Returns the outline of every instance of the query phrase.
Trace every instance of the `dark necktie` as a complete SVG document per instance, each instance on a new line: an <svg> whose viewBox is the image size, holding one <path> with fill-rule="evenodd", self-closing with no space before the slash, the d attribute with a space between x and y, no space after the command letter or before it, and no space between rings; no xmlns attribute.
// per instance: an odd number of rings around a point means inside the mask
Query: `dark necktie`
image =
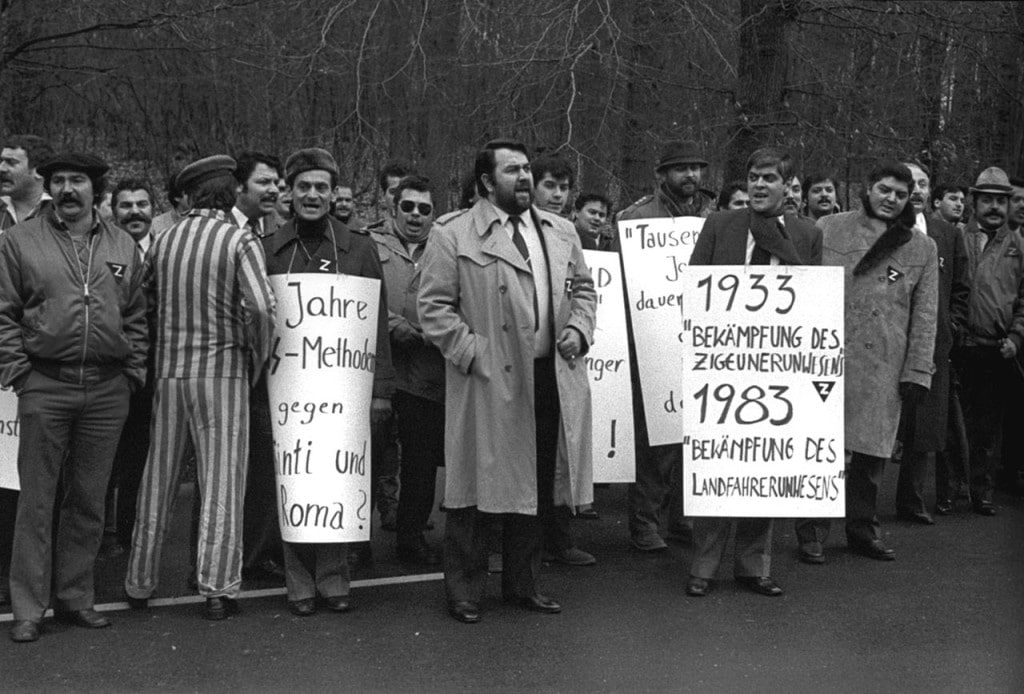
<svg viewBox="0 0 1024 694"><path fill-rule="evenodd" d="M249 230L256 238L260 238L259 225L260 218L256 217L257 218L249 218L247 226Z"/></svg>
<svg viewBox="0 0 1024 694"><path fill-rule="evenodd" d="M750 265L769 265L771 261L771 257L770 253L759 245L755 244L750 261ZM781 221L777 220L776 225L779 232L783 239L789 238L785 231L784 225Z"/></svg>
<svg viewBox="0 0 1024 694"><path fill-rule="evenodd" d="M511 215L509 220L513 227L512 241L532 271L532 265L530 261L530 254L524 238L520 231L520 225L523 221L519 216ZM533 305L535 321L535 330L539 328L539 313L537 293L535 289L533 293Z"/></svg>

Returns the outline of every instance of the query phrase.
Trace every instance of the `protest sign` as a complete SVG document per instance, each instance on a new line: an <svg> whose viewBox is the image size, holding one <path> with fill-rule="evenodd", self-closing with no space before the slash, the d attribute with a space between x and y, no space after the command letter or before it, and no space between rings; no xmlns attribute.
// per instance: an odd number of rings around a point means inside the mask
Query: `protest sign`
<svg viewBox="0 0 1024 694"><path fill-rule="evenodd" d="M20 489L17 465L19 438L18 399L13 390L6 388L0 388L0 488L15 489Z"/></svg>
<svg viewBox="0 0 1024 694"><path fill-rule="evenodd" d="M686 516L767 517L840 517L844 515L844 332L843 269L837 267L719 266L684 268L682 285L683 301L683 495Z"/></svg>
<svg viewBox="0 0 1024 694"><path fill-rule="evenodd" d="M595 483L635 482L635 456L631 388L631 373L628 350L622 277L619 255L611 252L584 250L584 256L593 277L597 294L597 322L594 343L585 357L590 382L593 410L593 470Z"/></svg>
<svg viewBox="0 0 1024 694"><path fill-rule="evenodd" d="M687 264L704 221L701 217L677 217L619 221L618 225L626 287L649 440L651 445L675 444L681 441L681 396L679 389L681 367L679 358L680 342L681 271Z"/></svg>
<svg viewBox="0 0 1024 694"><path fill-rule="evenodd" d="M284 541L314 543L368 541L371 510L370 408L376 361L376 343L380 280L338 274L300 273L270 276L277 303L275 339L268 367L268 388L273 431L279 525Z"/></svg>

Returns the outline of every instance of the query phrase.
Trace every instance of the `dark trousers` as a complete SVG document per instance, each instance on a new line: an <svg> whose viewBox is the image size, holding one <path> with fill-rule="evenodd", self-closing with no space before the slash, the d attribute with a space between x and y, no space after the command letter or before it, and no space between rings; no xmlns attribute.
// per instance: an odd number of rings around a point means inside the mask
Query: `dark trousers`
<svg viewBox="0 0 1024 694"><path fill-rule="evenodd" d="M399 497L397 511L397 541L399 546L414 546L420 539L431 512L434 500L437 467L444 465L444 403L427 399L400 390L395 392L392 403L395 409L402 452L400 471L401 492Z"/></svg>
<svg viewBox="0 0 1024 694"><path fill-rule="evenodd" d="M243 572L258 569L267 560L283 564L282 543L278 521L278 514L272 511L277 506L276 483L271 414L267 397L265 380L261 380L251 394L249 441L249 463L243 507Z"/></svg>
<svg viewBox="0 0 1024 694"><path fill-rule="evenodd" d="M444 554L445 589L449 602L468 601L480 603L486 586L489 543L492 521L497 520L501 524L503 562L502 596L509 599L531 596L539 592L537 586L541 567L543 542L540 516L521 514L490 514L479 511L476 507L448 509L445 525ZM560 410L553 358L535 360L534 371L534 396L536 431L536 455L539 515L553 505L553 486L560 416Z"/></svg>
<svg viewBox="0 0 1024 694"><path fill-rule="evenodd" d="M740 577L770 577L773 518L744 518L700 517L694 519L693 532L694 556L691 565L690 576L713 580L724 555L729 537L735 526L734 559L734 575Z"/></svg>
<svg viewBox="0 0 1024 694"><path fill-rule="evenodd" d="M18 465L21 488L16 521L10 577L14 619L40 621L51 600L51 586L56 587L57 608L72 611L90 608L94 605L94 564L102 538L107 486L120 433L128 411L130 388L124 376L85 385L60 382L33 370L19 398L18 411L21 424ZM55 551L52 546L54 505L59 502L59 519Z"/></svg>
<svg viewBox="0 0 1024 694"><path fill-rule="evenodd" d="M946 449L936 453L936 500L952 500L961 494L968 494L968 468L970 451L963 411L960 400L958 380L954 377L950 393L949 414Z"/></svg>
<svg viewBox="0 0 1024 694"><path fill-rule="evenodd" d="M1016 372L1012 361L1001 357L997 347L964 347L959 353L962 382L962 402L967 433L970 446L970 479L972 500L976 503L992 502L993 478L998 454L995 449L999 436L1005 411L1011 398L1020 398L1022 392L1020 376Z"/></svg>
<svg viewBox="0 0 1024 694"><path fill-rule="evenodd" d="M9 589L9 574L18 499L19 494L16 490L0 489L0 596L7 596ZM7 600L0 600L1 605Z"/></svg>
<svg viewBox="0 0 1024 694"><path fill-rule="evenodd" d="M129 409L115 454L107 498L107 526L113 525L118 542L123 547L130 548L136 513L138 492L145 466L149 447L154 389L151 383L132 395L129 402Z"/></svg>
<svg viewBox="0 0 1024 694"><path fill-rule="evenodd" d="M846 506L846 534L848 545L867 544L881 539L880 523L877 514L877 497L884 471L885 459L854 452L846 468L845 502ZM795 523L798 542L802 545L814 543L824 544L828 537L831 523L830 519L798 519Z"/></svg>

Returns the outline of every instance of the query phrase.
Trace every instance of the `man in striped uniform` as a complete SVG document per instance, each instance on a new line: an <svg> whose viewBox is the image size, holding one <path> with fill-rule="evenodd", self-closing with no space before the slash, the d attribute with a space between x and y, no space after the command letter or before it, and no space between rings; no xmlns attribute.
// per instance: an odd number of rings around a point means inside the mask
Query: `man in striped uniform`
<svg viewBox="0 0 1024 694"><path fill-rule="evenodd" d="M142 482L125 590L133 607L142 608L156 589L160 554L175 496L181 464L193 448L196 454L201 500L197 564L199 592L207 598L204 617L220 620L237 611L236 597L241 585L242 545L242 513L248 455L249 384L261 369L269 353L274 303L258 241L251 233L236 226L229 213L236 199L235 160L221 155L195 161L180 172L178 179L194 207L183 219L155 240L147 259L146 287L156 344L155 363L154 433Z"/></svg>

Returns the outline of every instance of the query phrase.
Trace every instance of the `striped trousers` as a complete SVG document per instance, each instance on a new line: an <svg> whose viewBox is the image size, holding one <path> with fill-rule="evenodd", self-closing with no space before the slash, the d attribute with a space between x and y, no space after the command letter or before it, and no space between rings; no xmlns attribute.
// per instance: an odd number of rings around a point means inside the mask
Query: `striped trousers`
<svg viewBox="0 0 1024 694"><path fill-rule="evenodd" d="M191 452L195 451L201 503L197 555L197 578L200 594L209 597L236 597L241 587L243 512L246 472L248 463L249 395L248 382L241 378L171 378L157 380L154 399L151 442L137 503L137 513L125 586L126 593L133 598L149 598L156 590L161 552L178 486L181 466Z"/></svg>

